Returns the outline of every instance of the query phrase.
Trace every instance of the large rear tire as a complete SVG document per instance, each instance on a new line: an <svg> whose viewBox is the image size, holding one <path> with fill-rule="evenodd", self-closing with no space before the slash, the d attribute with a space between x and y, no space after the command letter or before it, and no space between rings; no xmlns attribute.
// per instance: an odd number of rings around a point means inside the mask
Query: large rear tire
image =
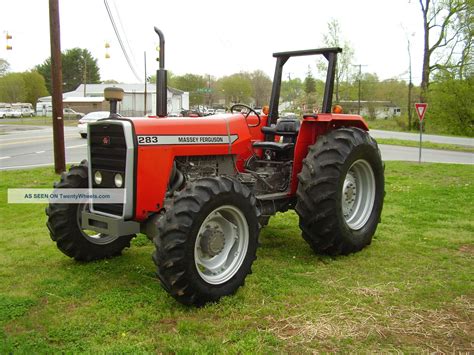
<svg viewBox="0 0 474 355"><path fill-rule="evenodd" d="M319 138L315 144L309 148L309 152L303 162L303 168L298 176L297 203L295 209L299 216L299 223L303 237L315 252L323 254L336 255L342 254L346 255L360 250L370 244L379 222L383 206L384 192L384 168L377 144L366 131L356 128L342 128L334 130Z"/></svg>
<svg viewBox="0 0 474 355"><path fill-rule="evenodd" d="M256 200L248 188L230 177L218 177L216 178L203 178L195 181L179 193L172 207L157 222L152 237L156 247L153 258L158 270L157 274L163 286L175 299L184 304L200 306L206 303L215 301L224 296L234 294L239 287L243 285L246 277L251 271L251 266L256 257L257 240L259 231L258 214L256 207Z"/></svg>
<svg viewBox="0 0 474 355"><path fill-rule="evenodd" d="M56 242L58 248L66 255L78 261L89 261L113 257L113 256L120 255L123 249L130 246L130 240L136 235L128 235L119 237L101 234L95 232L84 230L81 226L81 213L84 209L88 208L86 204L67 204L51 203L46 209L46 213L48 217L47 224L52 240ZM62 173L60 182L55 184L55 188L67 189L82 188L88 188L88 177L87 161L82 161L80 165L71 167L67 173Z"/></svg>

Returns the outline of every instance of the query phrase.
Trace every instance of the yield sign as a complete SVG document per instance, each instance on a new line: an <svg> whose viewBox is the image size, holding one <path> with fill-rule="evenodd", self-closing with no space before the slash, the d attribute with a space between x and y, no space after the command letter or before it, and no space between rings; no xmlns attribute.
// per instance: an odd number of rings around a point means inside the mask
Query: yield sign
<svg viewBox="0 0 474 355"><path fill-rule="evenodd" d="M415 103L416 113L417 111L418 116L420 121L423 121L425 113L426 113L427 105L429 104L425 103Z"/></svg>

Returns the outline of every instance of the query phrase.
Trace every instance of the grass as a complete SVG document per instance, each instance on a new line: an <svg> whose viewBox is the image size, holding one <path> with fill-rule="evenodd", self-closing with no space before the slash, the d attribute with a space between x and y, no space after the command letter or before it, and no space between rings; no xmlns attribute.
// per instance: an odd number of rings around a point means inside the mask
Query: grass
<svg viewBox="0 0 474 355"><path fill-rule="evenodd" d="M150 256L154 246L143 236L138 236L121 257L90 263L77 263L62 254L50 239L45 224L44 205L15 205L6 203L6 189L14 187L49 187L57 177L48 169L0 172L0 353L104 352L117 353L289 353L334 352L450 352L471 349L474 336L474 281L472 267L474 259L474 171L471 166L388 162L386 166L386 196L382 220L371 246L354 255L334 258L314 255L299 234L297 216L292 212L277 215L261 233L258 257L244 287L233 296L199 309L185 307L177 303L159 286Z"/></svg>
<svg viewBox="0 0 474 355"><path fill-rule="evenodd" d="M424 141L422 143L422 147L425 148L442 150L457 151L465 152L474 153L474 148L467 146L463 146L452 144L436 143ZM382 144L403 146L412 147L419 147L419 142L415 141L405 140L386 138L377 138L377 143Z"/></svg>
<svg viewBox="0 0 474 355"><path fill-rule="evenodd" d="M395 118L391 119L376 119L370 120L366 118L366 121L370 129L382 130L395 131L406 131L406 129L402 128L398 123L398 122Z"/></svg>
<svg viewBox="0 0 474 355"><path fill-rule="evenodd" d="M52 118L44 116L38 116L34 117L9 119L8 121L4 120L0 120L0 124L13 125L27 125L48 126L52 126ZM65 126L77 126L78 122L78 119L67 119L63 121Z"/></svg>

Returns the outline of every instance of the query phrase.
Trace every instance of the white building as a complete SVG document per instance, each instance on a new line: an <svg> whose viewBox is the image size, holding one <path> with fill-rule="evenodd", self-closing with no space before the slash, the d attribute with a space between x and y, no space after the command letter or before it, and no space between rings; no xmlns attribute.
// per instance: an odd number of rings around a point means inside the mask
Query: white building
<svg viewBox="0 0 474 355"><path fill-rule="evenodd" d="M104 89L108 87L118 87L124 89L124 98L118 107L118 111L121 115L130 117L137 116L152 115L156 114L156 84L147 84L146 107L145 111L145 88L144 84L87 84L84 91L84 84L80 84L76 90L69 92L63 93L63 103L64 107L69 107L79 112L87 113L93 111L108 110L108 106L103 96ZM168 105L168 112L178 112L189 109L189 93L176 89L168 87L167 99ZM40 111L46 108L46 114L51 116L51 96L39 98L37 105L37 111L40 106Z"/></svg>

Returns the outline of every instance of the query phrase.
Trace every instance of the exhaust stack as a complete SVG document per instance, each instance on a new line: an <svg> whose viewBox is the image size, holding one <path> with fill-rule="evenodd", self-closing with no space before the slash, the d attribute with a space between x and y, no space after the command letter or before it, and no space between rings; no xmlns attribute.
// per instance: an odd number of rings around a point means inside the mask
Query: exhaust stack
<svg viewBox="0 0 474 355"><path fill-rule="evenodd" d="M156 73L156 96L156 116L163 117L167 116L167 71L163 68L165 68L165 41L164 36L161 30L156 27L153 28L158 35L160 40L159 49L159 68Z"/></svg>

